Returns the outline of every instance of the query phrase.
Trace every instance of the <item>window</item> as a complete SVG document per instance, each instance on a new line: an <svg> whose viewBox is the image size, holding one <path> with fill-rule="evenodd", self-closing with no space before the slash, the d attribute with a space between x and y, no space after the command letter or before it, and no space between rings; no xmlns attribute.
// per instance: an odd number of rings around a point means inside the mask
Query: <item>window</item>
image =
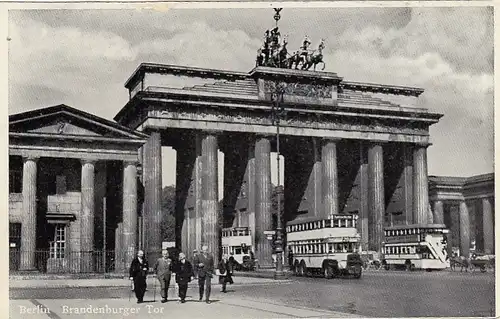
<svg viewBox="0 0 500 319"><path fill-rule="evenodd" d="M21 193L22 191L22 172L19 170L10 170L9 173L9 193Z"/></svg>
<svg viewBox="0 0 500 319"><path fill-rule="evenodd" d="M66 176L62 175L57 175L56 178L56 194L66 194L67 190L66 180Z"/></svg>
<svg viewBox="0 0 500 319"><path fill-rule="evenodd" d="M65 258L66 236L66 224L50 224L48 225L53 225L53 229L54 233L53 237L53 241L50 242L50 258L62 259Z"/></svg>

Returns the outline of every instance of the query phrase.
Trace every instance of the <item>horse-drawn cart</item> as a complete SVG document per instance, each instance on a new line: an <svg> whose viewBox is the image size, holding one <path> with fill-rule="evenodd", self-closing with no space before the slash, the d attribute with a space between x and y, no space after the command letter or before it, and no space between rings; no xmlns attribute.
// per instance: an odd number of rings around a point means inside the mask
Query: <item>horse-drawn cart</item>
<svg viewBox="0 0 500 319"><path fill-rule="evenodd" d="M483 273L487 271L487 269L493 269L495 264L495 260L493 256L488 256L484 255L482 256L478 256L474 254L470 259L466 258L454 257L450 259L450 270L454 270L460 266L460 271L464 270L466 271L470 269L472 271L478 269Z"/></svg>
<svg viewBox="0 0 500 319"><path fill-rule="evenodd" d="M477 269L477 268L482 272L486 272L487 267L490 265L490 260L484 259L471 259L470 263L471 269Z"/></svg>

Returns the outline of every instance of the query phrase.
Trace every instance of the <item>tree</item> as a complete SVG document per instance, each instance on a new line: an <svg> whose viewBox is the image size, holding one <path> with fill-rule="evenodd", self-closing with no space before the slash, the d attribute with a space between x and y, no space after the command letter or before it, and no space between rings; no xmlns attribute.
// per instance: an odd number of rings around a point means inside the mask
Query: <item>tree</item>
<svg viewBox="0 0 500 319"><path fill-rule="evenodd" d="M163 188L162 193L162 219L160 227L161 235L163 241L175 241L175 225L176 227L175 219L175 194L176 190L174 185L170 185Z"/></svg>

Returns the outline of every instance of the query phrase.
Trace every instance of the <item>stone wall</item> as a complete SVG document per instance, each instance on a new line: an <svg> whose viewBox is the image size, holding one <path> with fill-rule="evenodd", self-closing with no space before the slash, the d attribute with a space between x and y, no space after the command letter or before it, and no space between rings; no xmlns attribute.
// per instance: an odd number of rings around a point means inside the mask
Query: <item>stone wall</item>
<svg viewBox="0 0 500 319"><path fill-rule="evenodd" d="M9 196L9 222L12 223L22 223L23 217L23 207L22 205L23 197L21 193L10 193Z"/></svg>
<svg viewBox="0 0 500 319"><path fill-rule="evenodd" d="M78 261L80 257L76 255L80 248L80 222L79 218L81 209L81 192L68 192L65 194L49 195L47 199L47 214L72 214L77 218L68 224L69 226L66 231L66 253L65 258L61 260L51 259L47 259L47 272L79 272L80 266Z"/></svg>

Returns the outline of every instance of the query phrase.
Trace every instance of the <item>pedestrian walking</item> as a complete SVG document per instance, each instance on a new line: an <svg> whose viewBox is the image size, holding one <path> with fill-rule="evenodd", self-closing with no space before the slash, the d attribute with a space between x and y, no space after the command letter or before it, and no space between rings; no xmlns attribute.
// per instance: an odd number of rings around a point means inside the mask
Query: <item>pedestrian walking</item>
<svg viewBox="0 0 500 319"><path fill-rule="evenodd" d="M201 302L205 293L206 303L210 304L211 285L211 281L214 273L214 258L212 254L208 252L208 246L204 245L200 254L198 254L195 260L194 265L198 275L199 293L199 299Z"/></svg>
<svg viewBox="0 0 500 319"><path fill-rule="evenodd" d="M194 263L197 259L198 261L198 254L199 254L197 249L194 249L193 252L193 261ZM197 279L198 277L197 268L196 265L193 269L194 273L194 278Z"/></svg>
<svg viewBox="0 0 500 319"><path fill-rule="evenodd" d="M163 250L162 257L157 260L153 268L154 273L155 273L157 278L160 283L161 302L164 303L168 301L168 291L170 283L171 278L172 266L173 263L171 258L170 258L168 250Z"/></svg>
<svg viewBox="0 0 500 319"><path fill-rule="evenodd" d="M179 255L179 261L175 264L174 269L176 280L178 286L180 302L185 303L186 294L189 282L190 282L193 275L193 268L190 262L186 260L186 257L184 253L180 252Z"/></svg>
<svg viewBox="0 0 500 319"><path fill-rule="evenodd" d="M219 276L219 282L222 286L221 292L226 293L226 287L227 283L232 284L233 284L232 273L233 275L233 267L232 262L228 259L228 255L223 255L222 259L219 264L218 266Z"/></svg>
<svg viewBox="0 0 500 319"><path fill-rule="evenodd" d="M137 299L137 303L142 303L143 299L147 286L146 280L148 272L149 267L147 262L144 256L144 252L140 249L137 254L137 257L132 260L129 271L129 275L130 279L133 283L134 291Z"/></svg>
<svg viewBox="0 0 500 319"><path fill-rule="evenodd" d="M293 266L294 255L291 247L289 245L288 250L288 265L291 270Z"/></svg>

